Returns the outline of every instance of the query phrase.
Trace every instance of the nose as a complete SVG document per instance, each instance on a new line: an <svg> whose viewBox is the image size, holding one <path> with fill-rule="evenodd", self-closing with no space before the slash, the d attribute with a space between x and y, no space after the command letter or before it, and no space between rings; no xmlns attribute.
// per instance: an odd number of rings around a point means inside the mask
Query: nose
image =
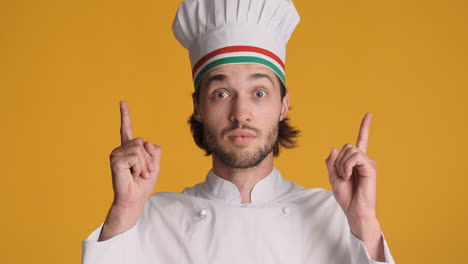
<svg viewBox="0 0 468 264"><path fill-rule="evenodd" d="M251 107L249 103L248 99L238 95L233 98L231 106L230 117L230 121L234 123L248 123L250 122L252 118Z"/></svg>

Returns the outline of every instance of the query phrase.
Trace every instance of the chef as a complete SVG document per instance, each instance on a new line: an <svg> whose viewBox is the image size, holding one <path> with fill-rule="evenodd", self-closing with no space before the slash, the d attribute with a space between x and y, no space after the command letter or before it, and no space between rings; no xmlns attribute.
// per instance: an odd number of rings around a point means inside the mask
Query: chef
<svg viewBox="0 0 468 264"><path fill-rule="evenodd" d="M274 167L274 157L279 155L281 147L292 148L299 132L288 123L289 95L285 86L285 46L300 17L291 0L186 0L180 4L173 25L173 31L178 41L189 51L195 90L193 94L194 110L190 123L195 143L212 157L212 168L207 174L205 181L178 193L165 192L151 195L159 174L161 151L160 147L141 138L133 138L128 105L121 101L121 145L113 150L110 157L114 191L114 200L104 223L83 242L83 263L123 263L224 263L269 263L337 263L394 263L376 215L376 163L366 154L371 117L369 112L363 118L356 144L345 144L340 151L334 147L326 160L332 191L315 188L307 189L282 177L281 172ZM307 174L307 163L303 171Z"/></svg>

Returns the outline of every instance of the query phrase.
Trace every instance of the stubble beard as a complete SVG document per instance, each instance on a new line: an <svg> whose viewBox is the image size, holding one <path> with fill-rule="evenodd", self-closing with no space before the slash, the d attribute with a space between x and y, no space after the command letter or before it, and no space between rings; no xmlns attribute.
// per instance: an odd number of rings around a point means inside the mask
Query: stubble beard
<svg viewBox="0 0 468 264"><path fill-rule="evenodd" d="M210 151L225 165L231 168L240 169L245 169L254 167L261 163L273 149L274 146L277 140L279 123L276 123L268 132L266 136L266 142L261 146L253 151L249 152L245 151L233 152L229 152L220 144L216 140L212 133L207 129L204 130L204 136L206 144ZM261 138L262 134L256 129L244 126L238 126L240 127L231 128L224 131L226 132L238 128L249 129L255 131L257 136Z"/></svg>

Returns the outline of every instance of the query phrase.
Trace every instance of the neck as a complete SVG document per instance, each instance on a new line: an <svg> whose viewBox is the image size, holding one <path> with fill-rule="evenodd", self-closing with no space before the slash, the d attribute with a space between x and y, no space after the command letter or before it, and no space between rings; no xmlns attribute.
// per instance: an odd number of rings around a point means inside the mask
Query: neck
<svg viewBox="0 0 468 264"><path fill-rule="evenodd" d="M229 181L236 185L241 195L241 203L251 203L251 192L254 186L261 180L267 176L272 172L273 168L273 153L270 153L261 163L254 167L243 169L236 168L232 168L227 166L223 163L213 154L213 172L217 175L224 179Z"/></svg>

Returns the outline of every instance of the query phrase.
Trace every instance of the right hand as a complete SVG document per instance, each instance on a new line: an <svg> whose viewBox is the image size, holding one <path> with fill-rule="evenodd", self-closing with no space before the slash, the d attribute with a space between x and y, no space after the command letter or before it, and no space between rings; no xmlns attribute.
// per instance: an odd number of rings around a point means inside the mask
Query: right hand
<svg viewBox="0 0 468 264"><path fill-rule="evenodd" d="M140 137L132 139L132 132L129 109L125 101L120 101L121 121L121 145L113 150L110 156L110 161L112 174L114 193L114 201L113 206L122 207L126 208L131 207L142 208L151 194L154 188L160 168L161 151L160 147L144 140Z"/></svg>
<svg viewBox="0 0 468 264"><path fill-rule="evenodd" d="M144 206L154 188L159 173L161 152L160 147L149 142L145 142L142 138L138 138L132 139L132 132L128 105L123 101L120 102L121 120L121 145L113 150L110 156L114 194L114 200L101 231L98 241L104 241L128 230L136 224L144 208Z"/></svg>

